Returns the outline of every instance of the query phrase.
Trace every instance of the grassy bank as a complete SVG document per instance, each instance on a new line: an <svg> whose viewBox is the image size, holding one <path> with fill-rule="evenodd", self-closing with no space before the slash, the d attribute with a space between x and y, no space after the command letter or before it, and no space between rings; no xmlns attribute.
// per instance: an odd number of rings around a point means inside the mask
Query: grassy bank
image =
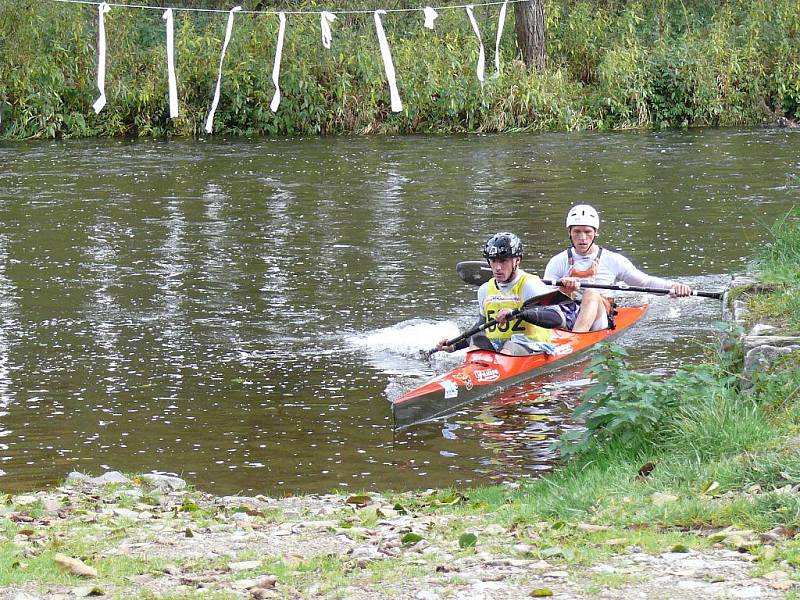
<svg viewBox="0 0 800 600"><path fill-rule="evenodd" d="M768 244L759 257L758 266L761 272L761 280L772 292L752 295L748 300L748 307L751 321L774 324L783 330L800 335L800 209L796 208L772 225L772 242Z"/></svg>
<svg viewBox="0 0 800 600"><path fill-rule="evenodd" d="M321 47L318 15L289 15L280 82L283 99L276 114L268 108L274 89L271 79L278 23L274 15L237 15L225 63L222 94L214 125L216 133L286 135L353 133L479 132L682 127L771 123L781 116L797 118L800 101L800 0L619 2L596 3L581 0L547 4L548 66L544 73L529 73L516 61L513 14L510 9L500 51L503 68L498 78L492 76L498 7L478 7L476 14L487 51L487 81L482 87L475 77L478 46L464 10L442 10L433 32L422 27L421 12L387 14L383 20L392 50L404 111L396 114L389 111L389 96L371 15L344 15L334 23L332 51ZM97 116L91 108L96 96L97 7L38 0L24 5L6 0L0 2L0 139L102 136L200 135L211 104L226 18L224 14L177 12L176 17L176 58L181 117L168 119L164 26L159 10L113 8L106 16L108 39L107 107Z"/></svg>

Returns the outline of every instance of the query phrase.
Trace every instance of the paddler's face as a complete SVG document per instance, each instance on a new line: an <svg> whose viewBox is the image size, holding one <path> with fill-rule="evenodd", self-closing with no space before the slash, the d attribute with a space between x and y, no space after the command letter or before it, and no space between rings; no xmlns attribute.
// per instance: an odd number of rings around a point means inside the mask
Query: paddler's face
<svg viewBox="0 0 800 600"><path fill-rule="evenodd" d="M593 227L587 226L577 225L569 228L569 235L573 245L577 252L581 254L586 254L590 249L596 237L596 231Z"/></svg>
<svg viewBox="0 0 800 600"><path fill-rule="evenodd" d="M489 263L493 276L498 282L503 283L508 282L513 276L520 261L520 257L515 257L513 258L505 258L489 259Z"/></svg>

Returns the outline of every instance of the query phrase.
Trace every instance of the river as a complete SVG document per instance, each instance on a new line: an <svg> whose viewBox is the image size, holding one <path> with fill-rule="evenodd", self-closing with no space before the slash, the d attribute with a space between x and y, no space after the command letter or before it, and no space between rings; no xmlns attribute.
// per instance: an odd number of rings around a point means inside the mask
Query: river
<svg viewBox="0 0 800 600"><path fill-rule="evenodd" d="M473 322L476 289L461 282L453 269L457 261L479 259L482 243L493 231L512 230L526 242L525 268L541 273L548 258L565 247L564 214L572 203L592 203L602 212L601 243L630 257L642 270L708 289L720 289L768 239L768 225L797 201L800 184L800 132L775 129L711 129L673 132L205 140L0 143L0 490L15 492L57 483L70 471L174 472L211 493L283 493L475 485L533 476L552 465L548 447L579 392L580 367L561 375L562 384L536 382L442 420L394 432L388 400L451 364L451 355L423 362L417 351ZM720 308L718 300L654 298L646 320L622 338L636 368L659 374L705 354Z"/></svg>

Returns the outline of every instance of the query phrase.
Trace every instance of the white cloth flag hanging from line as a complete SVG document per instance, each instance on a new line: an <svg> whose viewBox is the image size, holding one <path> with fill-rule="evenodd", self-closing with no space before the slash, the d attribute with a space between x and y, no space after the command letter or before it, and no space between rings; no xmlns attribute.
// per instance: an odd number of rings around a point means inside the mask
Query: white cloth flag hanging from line
<svg viewBox="0 0 800 600"><path fill-rule="evenodd" d="M384 64L386 74L390 91L391 109L394 112L399 112L403 110L403 106L397 89L395 69L393 63L391 54L381 20L381 15L386 14L386 10L378 10L374 12L374 18L380 49Z"/></svg>
<svg viewBox="0 0 800 600"><path fill-rule="evenodd" d="M270 107L273 112L277 110L281 97L279 85L279 78L286 24L286 18L284 12L279 12L278 14L280 23L274 63L273 68L272 79L275 87L275 91L271 102Z"/></svg>
<svg viewBox="0 0 800 600"><path fill-rule="evenodd" d="M225 55L231 36L234 17L235 13L241 10L241 6L234 6L229 12L226 30L218 68L218 77L211 108L206 121L205 130L207 133L211 133L213 129L214 116L219 102L221 86L222 70Z"/></svg>
<svg viewBox="0 0 800 600"><path fill-rule="evenodd" d="M403 105L397 89L396 74L391 53L380 16L387 14L387 10L375 10L374 15L375 26L390 92L391 108L393 112L403 111ZM112 9L107 2L100 2L98 9L98 66L97 85L100 95L92 106L97 114L106 106L105 86L106 72L106 36L104 15ZM174 24L173 9L169 8L162 14L166 24L167 64L168 73L170 118L178 118L179 112L174 55ZM227 48L230 41L235 13L241 11L241 6L236 6L229 11L227 24L219 64L217 81L211 107L205 123L206 133L212 133L215 113L220 100L222 71ZM280 24L272 75L275 91L270 105L271 111L276 112L281 100L279 80L286 25L286 17L284 12L278 12ZM476 70L478 81L484 83L485 61L485 53L482 39L473 11L474 5L466 5L465 8L472 27L479 43L479 56ZM337 18L332 12L322 11L320 17L322 43L325 48L330 49L332 40L331 24ZM496 75L500 74L500 45L509 0L504 0L500 12L495 47L495 61ZM425 18L424 27L434 30L434 22L438 15L437 10L426 5L423 10Z"/></svg>
<svg viewBox="0 0 800 600"><path fill-rule="evenodd" d="M106 36L104 20L104 15L110 11L110 7L106 2L102 2L98 8L98 69L97 84L100 95L94 103L93 107L96 113L100 112L106 104L105 86L106 68Z"/></svg>
<svg viewBox="0 0 800 600"><path fill-rule="evenodd" d="M484 46L481 37L479 29L473 13L473 5L467 5L465 8L474 32L478 38L479 46L479 55L476 72L477 71L477 79L482 83L484 82L485 58Z"/></svg>
<svg viewBox="0 0 800 600"><path fill-rule="evenodd" d="M500 44L504 26L508 2L508 0L505 0L501 8L498 21L498 25L495 48L495 57L496 75L500 75Z"/></svg>
<svg viewBox="0 0 800 600"><path fill-rule="evenodd" d="M427 5L423 10L425 18L424 27L433 30L434 28L434 22L438 15L435 9Z"/></svg>
<svg viewBox="0 0 800 600"><path fill-rule="evenodd" d="M179 114L179 109L177 93L177 84L175 72L174 57L174 30L173 9L169 8L164 13L162 18L166 20L167 61L168 73L168 93L170 114L170 118L177 118Z"/></svg>
<svg viewBox="0 0 800 600"><path fill-rule="evenodd" d="M332 36L330 27L332 23L336 18L334 14L326 11L322 11L320 16L321 36L323 46L327 49L331 49Z"/></svg>

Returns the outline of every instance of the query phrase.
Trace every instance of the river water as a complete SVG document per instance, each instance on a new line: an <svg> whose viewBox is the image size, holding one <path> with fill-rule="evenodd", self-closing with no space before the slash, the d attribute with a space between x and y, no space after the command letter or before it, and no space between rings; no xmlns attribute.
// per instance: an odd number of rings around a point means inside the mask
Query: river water
<svg viewBox="0 0 800 600"><path fill-rule="evenodd" d="M210 492L284 493L482 484L536 475L553 461L548 446L580 390L580 365L552 380L530 383L440 421L393 432L389 399L452 364L453 355L422 362L417 352L474 321L476 289L458 280L455 262L478 259L483 241L496 230L513 230L526 242L525 268L541 273L548 258L565 247L564 213L573 203L591 202L602 212L602 243L627 255L643 270L709 289L722 287L766 240L768 225L797 201L800 188L800 132L762 129L647 133L381 137L269 140L118 141L38 142L0 145L0 489L13 492L56 483L70 471L174 472ZM717 300L654 298L646 320L622 338L636 368L661 373L704 355L720 310Z"/></svg>

